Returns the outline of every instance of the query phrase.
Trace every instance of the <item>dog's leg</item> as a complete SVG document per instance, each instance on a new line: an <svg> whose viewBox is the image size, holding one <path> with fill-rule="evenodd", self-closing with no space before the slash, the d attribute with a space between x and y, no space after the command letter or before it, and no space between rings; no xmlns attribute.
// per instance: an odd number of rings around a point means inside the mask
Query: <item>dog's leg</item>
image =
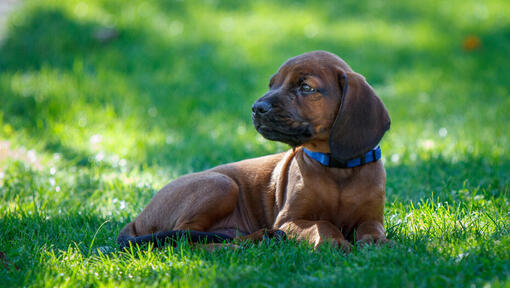
<svg viewBox="0 0 510 288"><path fill-rule="evenodd" d="M338 247L347 252L352 248L352 244L347 241L339 228L334 225L331 222L325 221L294 220L283 223L279 228L287 233L288 236L295 238L298 240L304 240L314 245L314 249L320 248L321 245L328 244Z"/></svg>
<svg viewBox="0 0 510 288"><path fill-rule="evenodd" d="M172 230L187 230L206 231L218 221L231 214L237 203L239 189L236 183L230 178L222 174L209 172L188 175L177 179L166 186L158 192L147 206L135 220L124 227L119 234L119 241L126 238L152 234Z"/></svg>
<svg viewBox="0 0 510 288"><path fill-rule="evenodd" d="M388 241L385 235L385 230L383 224L377 221L366 221L362 222L356 230L356 239L359 244L368 244L373 243L380 244L384 244Z"/></svg>
<svg viewBox="0 0 510 288"><path fill-rule="evenodd" d="M279 241L287 239L286 238L286 234L284 231L277 229L269 229L263 228L252 233L244 236L237 237L234 239L241 241L241 242L246 241L259 242L265 240L274 239Z"/></svg>

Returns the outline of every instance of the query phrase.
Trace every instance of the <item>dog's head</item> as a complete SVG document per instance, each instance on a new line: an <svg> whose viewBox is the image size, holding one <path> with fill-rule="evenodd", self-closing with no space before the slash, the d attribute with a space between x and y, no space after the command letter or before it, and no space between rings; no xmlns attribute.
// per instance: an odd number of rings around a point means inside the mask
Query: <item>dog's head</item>
<svg viewBox="0 0 510 288"><path fill-rule="evenodd" d="M280 141L295 147L303 145L314 151L330 153L337 160L343 162L362 155L374 147L381 139L390 126L390 118L384 105L372 88L361 75L354 72L345 62L335 55L324 51L314 51L291 58L284 63L270 80L268 92L254 103L252 107L252 118L256 129L261 135L270 140Z"/></svg>

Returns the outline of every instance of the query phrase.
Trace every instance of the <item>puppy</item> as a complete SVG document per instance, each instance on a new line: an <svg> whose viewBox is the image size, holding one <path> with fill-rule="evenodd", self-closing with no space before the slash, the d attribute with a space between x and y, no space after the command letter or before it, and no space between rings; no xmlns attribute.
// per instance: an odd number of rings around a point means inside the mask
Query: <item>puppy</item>
<svg viewBox="0 0 510 288"><path fill-rule="evenodd" d="M194 241L218 242L235 238L257 240L274 236L283 237L284 233L289 237L308 242L318 247L325 242L348 251L354 241L381 243L386 241L383 219L386 174L380 159L381 153L378 143L390 126L390 119L384 104L361 74L355 73L339 56L323 51L314 51L294 57L286 61L270 79L268 92L252 105L252 117L255 128L264 138L289 144L293 148L286 152L223 165L205 171L182 176L162 188L139 215L122 229L118 238L119 244L150 242L189 234Z"/></svg>

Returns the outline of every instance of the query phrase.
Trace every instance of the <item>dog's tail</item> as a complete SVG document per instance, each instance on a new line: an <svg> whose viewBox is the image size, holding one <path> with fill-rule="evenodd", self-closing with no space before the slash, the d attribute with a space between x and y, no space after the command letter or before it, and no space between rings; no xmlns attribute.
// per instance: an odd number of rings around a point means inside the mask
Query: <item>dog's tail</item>
<svg viewBox="0 0 510 288"><path fill-rule="evenodd" d="M131 246L130 244L134 246L148 243L152 243L156 248L164 245L167 243L177 243L177 241L184 240L195 243L205 243L203 244L229 242L235 239L231 237L221 233L204 232L192 230L174 230L170 231L165 231L152 234L137 236L132 236L128 234L119 233L117 241L121 249Z"/></svg>
<svg viewBox="0 0 510 288"><path fill-rule="evenodd" d="M179 241L186 241L192 243L197 243L206 244L231 242L236 239L241 240L255 241L255 242L273 239L281 241L286 239L286 233L277 229L262 229L247 235L235 238L226 234L215 232L207 232L192 230L177 230L165 231L151 234L136 236L138 234L134 222L131 222L124 227L120 232L118 236L117 241L121 249L126 247L146 244L147 243L152 243L156 247L162 246L168 243L174 245Z"/></svg>

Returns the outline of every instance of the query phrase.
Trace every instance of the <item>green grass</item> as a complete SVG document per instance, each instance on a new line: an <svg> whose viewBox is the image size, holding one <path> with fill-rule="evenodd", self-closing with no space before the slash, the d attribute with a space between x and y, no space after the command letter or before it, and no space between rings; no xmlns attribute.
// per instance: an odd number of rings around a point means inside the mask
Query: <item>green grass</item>
<svg viewBox="0 0 510 288"><path fill-rule="evenodd" d="M7 31L0 45L0 253L0 286L161 286L315 286L458 287L479 286L510 287L510 120L510 61L510 3L506 1L287 1L42 1L27 1L9 16ZM285 150L287 145L270 142L257 135L250 122L250 105L266 91L268 79L286 58L317 48L341 55L355 70L365 75L387 106L392 120L391 131L383 138L382 147L388 177L385 226L394 246L360 248L347 255L333 249L314 251L307 245L291 242L248 245L243 250L206 253L181 243L176 247L120 251L114 242L119 229L142 210L156 191L176 176L208 168L219 164ZM119 35L105 44L93 36L103 28L114 27ZM475 50L463 50L463 40L471 34L479 38L481 45Z"/></svg>

